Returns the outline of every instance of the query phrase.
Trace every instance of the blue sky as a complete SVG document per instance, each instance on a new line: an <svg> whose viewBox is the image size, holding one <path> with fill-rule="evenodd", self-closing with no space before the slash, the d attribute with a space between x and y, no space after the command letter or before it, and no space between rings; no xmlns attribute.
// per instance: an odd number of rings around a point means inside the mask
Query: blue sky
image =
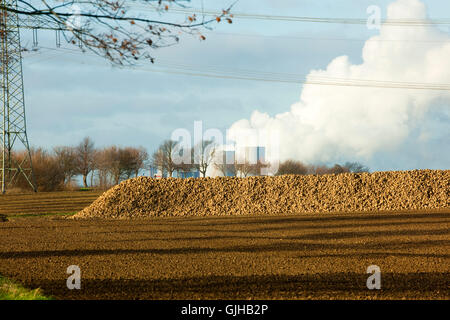
<svg viewBox="0 0 450 320"><path fill-rule="evenodd" d="M249 118L255 109L273 116L286 111L300 99L302 84L264 82L196 77L152 72L150 64L134 69L120 69L97 57L67 50L55 50L54 34L41 31L39 35L39 45L48 49L42 49L37 53L25 53L23 62L28 133L31 145L49 148L58 145L75 145L85 136L90 136L98 147L114 144L123 145L144 146L151 152L178 127L193 130L194 120L202 120L204 128L217 128L224 130L240 119ZM361 52L365 40L377 34L377 30L368 30L365 25L348 25L237 19L231 24L218 24L213 31L205 31L206 41L199 41L197 37L184 36L179 45L155 51L156 63L212 66L222 69L241 69L307 75L312 69L324 69L336 57L346 54L354 65L362 62ZM431 113L425 125L433 127L435 134L420 150L409 140L392 150L380 151L364 161L374 170L429 168L449 169L450 155L448 105L446 101L441 108ZM393 1L307 0L258 1L242 0L234 8L235 12L293 16L350 18L367 18L366 10L369 5L380 5L384 15L388 4ZM431 19L449 18L450 2L443 0L424 1ZM230 1L204 1L205 8L221 10ZM31 32L23 31L23 44L30 44ZM450 34L450 25L441 30ZM352 160L342 155L342 160ZM421 82L415 78L410 82ZM66 46L72 50L77 48Z"/></svg>

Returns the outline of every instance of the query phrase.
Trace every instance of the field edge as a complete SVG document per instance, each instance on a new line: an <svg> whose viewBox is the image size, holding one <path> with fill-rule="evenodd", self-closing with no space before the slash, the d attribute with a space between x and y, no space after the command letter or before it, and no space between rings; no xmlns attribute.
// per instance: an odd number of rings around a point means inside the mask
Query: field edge
<svg viewBox="0 0 450 320"><path fill-rule="evenodd" d="M25 287L18 283L0 275L0 300L52 300L54 299L48 296L45 296L40 288L32 289L25 288Z"/></svg>

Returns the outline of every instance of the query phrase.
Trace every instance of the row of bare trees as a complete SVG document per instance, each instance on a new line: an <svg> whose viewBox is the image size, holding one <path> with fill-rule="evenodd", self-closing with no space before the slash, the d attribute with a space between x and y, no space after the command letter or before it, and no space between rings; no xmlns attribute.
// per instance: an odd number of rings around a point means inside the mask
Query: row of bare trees
<svg viewBox="0 0 450 320"><path fill-rule="evenodd" d="M244 157L244 159L238 159L234 153L232 159L227 159L227 153L219 148L213 141L202 141L193 147L184 147L181 143L171 140L165 140L152 155L150 165L157 169L168 177L172 177L174 172L178 172L180 176L186 177L189 172L198 171L201 176L205 178L208 168L212 167L224 176L230 176L243 177L261 175L262 169L270 167L270 164L259 159L252 161ZM315 165L305 164L300 161L292 160L287 160L280 163L276 175L297 174L305 175L308 174L336 174L348 172L369 172L369 168L358 162L346 162L344 165L336 164L332 166L322 165Z"/></svg>
<svg viewBox="0 0 450 320"><path fill-rule="evenodd" d="M232 176L243 177L261 175L262 169L270 165L259 160L251 162L246 159L239 161L233 155L233 159L227 159L227 153L223 151L212 141L200 141L193 147L185 147L177 141L169 140L164 141L150 158L145 148L111 146L102 148L95 148L94 142L87 136L77 146L55 146L51 152L40 148L31 148L31 154L36 185L39 191L50 191L70 188L75 185L75 178L80 177L85 188L90 187L107 188L129 178L136 177L146 170L153 168L169 177L173 176L173 172L178 172L178 176L186 177L193 172L197 172L204 178L211 167L225 176ZM296 160L288 160L280 163L277 175L294 174L322 174L352 172L368 172L369 168L357 162L348 162L342 165L336 164L330 167L323 165L308 165ZM19 179L15 182L15 187L24 189L28 188L27 182ZM25 156L25 152L17 152L12 155L19 160Z"/></svg>
<svg viewBox="0 0 450 320"><path fill-rule="evenodd" d="M166 173L167 177L171 177L175 171L185 177L192 171L198 171L200 176L205 177L208 169L212 167L225 176L233 176L246 177L250 175L261 175L261 169L269 165L260 161L250 161L248 158L240 159L235 158L231 159L227 159L226 152L220 149L220 147L211 140L204 140L199 142L193 147L185 147L177 141L169 140L165 140L153 154L151 160L151 165L160 171Z"/></svg>
<svg viewBox="0 0 450 320"><path fill-rule="evenodd" d="M292 160L286 160L280 164L278 170L277 175L298 174L302 175L311 174L337 174L349 172L357 173L360 172L369 172L369 168L358 162L347 162L342 165L336 164L333 166L329 167L325 165L309 165L305 164L300 161Z"/></svg>
<svg viewBox="0 0 450 320"><path fill-rule="evenodd" d="M261 169L269 165L260 161L251 161L247 158L241 159L234 157L231 159L227 159L226 152L222 150L213 140L203 140L199 142L193 147L184 147L181 143L171 140L165 140L153 154L151 158L151 165L160 171L165 173L169 177L173 176L173 172L178 172L180 176L185 177L193 171L197 171L201 177L205 177L209 168L213 168L224 176L246 177L250 175L261 175Z"/></svg>
<svg viewBox="0 0 450 320"><path fill-rule="evenodd" d="M33 170L37 188L40 191L51 191L65 189L75 186L74 179L80 175L84 188L93 187L106 188L118 183L123 180L138 176L142 170L146 169L148 164L148 156L147 151L143 148L110 146L103 148L95 148L94 143L89 137L85 137L77 146L60 146L54 147L52 151L48 151L41 148L32 148L30 149L33 166ZM26 181L16 180L15 187L26 189L27 187ZM14 153L15 157L20 158L24 156L23 152Z"/></svg>
<svg viewBox="0 0 450 320"><path fill-rule="evenodd" d="M214 163L214 167L224 176L244 177L261 175L262 169L267 167L270 165L267 163L265 163L259 160L255 162L250 161L244 158L239 161L235 158L230 161L226 161L226 153L223 152L219 159L222 160Z"/></svg>
<svg viewBox="0 0 450 320"><path fill-rule="evenodd" d="M198 171L202 177L205 177L208 169L213 163L217 152L217 146L212 140L205 140L201 141L192 148L182 146L179 142L171 140L165 140L153 154L151 158L151 165L155 168L171 177L175 171L180 173L185 176L194 170Z"/></svg>
<svg viewBox="0 0 450 320"><path fill-rule="evenodd" d="M123 180L129 179L132 177L137 177L141 171L147 169L148 152L143 148L126 147L122 148L116 146L112 146L99 150L95 153L93 171L97 173L98 182L97 185L102 188L117 184ZM94 178L94 173L90 175Z"/></svg>

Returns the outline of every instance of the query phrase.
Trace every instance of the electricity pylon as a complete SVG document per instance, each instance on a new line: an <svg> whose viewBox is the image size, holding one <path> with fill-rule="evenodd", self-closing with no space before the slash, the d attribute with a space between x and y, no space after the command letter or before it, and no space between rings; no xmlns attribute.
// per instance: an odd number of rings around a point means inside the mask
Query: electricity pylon
<svg viewBox="0 0 450 320"><path fill-rule="evenodd" d="M1 10L0 23L1 57L1 84L2 86L0 99L1 103L0 108L0 143L1 153L0 157L1 163L1 187L2 193L19 178L23 177L35 192L36 186L32 166L30 150L27 136L26 127L22 63L19 23L19 19L16 13ZM0 0L2 7L17 8L17 0ZM19 145L25 149L20 156L12 154L13 147Z"/></svg>

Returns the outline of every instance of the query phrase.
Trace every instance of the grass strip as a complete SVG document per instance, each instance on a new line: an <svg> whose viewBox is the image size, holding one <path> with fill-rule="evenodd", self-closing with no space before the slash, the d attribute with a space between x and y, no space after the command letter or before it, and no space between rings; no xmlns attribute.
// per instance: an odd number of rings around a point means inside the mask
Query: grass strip
<svg viewBox="0 0 450 320"><path fill-rule="evenodd" d="M4 277L0 276L0 300L52 300L52 298L43 295L40 288L32 290L25 288L19 284L16 283Z"/></svg>
<svg viewBox="0 0 450 320"><path fill-rule="evenodd" d="M53 216L69 216L74 215L78 212L60 212L56 213L48 213L30 214L26 214L12 215L6 216L8 219L13 218L25 218L34 217Z"/></svg>

